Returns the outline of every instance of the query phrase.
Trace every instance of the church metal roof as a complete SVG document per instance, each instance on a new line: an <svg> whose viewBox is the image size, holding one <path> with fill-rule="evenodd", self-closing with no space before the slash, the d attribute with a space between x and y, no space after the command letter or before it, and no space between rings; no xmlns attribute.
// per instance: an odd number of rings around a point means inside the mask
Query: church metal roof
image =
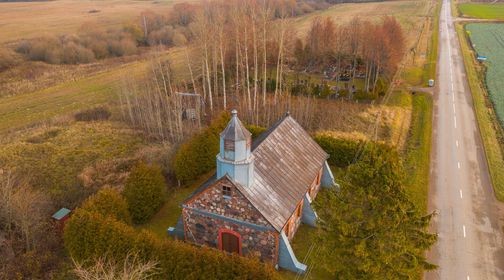
<svg viewBox="0 0 504 280"><path fill-rule="evenodd" d="M254 183L249 187L243 188L242 192L249 200L265 217L277 231L281 231L286 222L292 215L307 191L317 176L324 163L329 156L290 115L286 115L283 119L256 141L253 153L255 157L254 170Z"/></svg>
<svg viewBox="0 0 504 280"><path fill-rule="evenodd" d="M246 141L246 140L251 138L251 134L245 127L241 122L237 116L237 111L233 109L231 119L224 131L220 134L225 140L240 141Z"/></svg>
<svg viewBox="0 0 504 280"><path fill-rule="evenodd" d="M252 204L271 224L279 233L292 215L300 202L317 176L324 163L329 156L290 115L286 114L283 118L267 131L254 140L252 153L255 157L254 166L254 182L249 188L236 183L235 185ZM218 179L214 175L191 195L185 202L215 183Z"/></svg>

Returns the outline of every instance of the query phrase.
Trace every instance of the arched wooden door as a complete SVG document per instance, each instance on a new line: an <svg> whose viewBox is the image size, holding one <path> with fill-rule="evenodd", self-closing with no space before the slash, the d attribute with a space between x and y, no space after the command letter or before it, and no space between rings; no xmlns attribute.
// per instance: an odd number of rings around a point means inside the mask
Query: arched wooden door
<svg viewBox="0 0 504 280"><path fill-rule="evenodd" d="M219 232L219 248L223 251L225 251L231 253L235 253L241 255L242 248L241 240L241 236L237 233L233 231L225 229L221 229Z"/></svg>

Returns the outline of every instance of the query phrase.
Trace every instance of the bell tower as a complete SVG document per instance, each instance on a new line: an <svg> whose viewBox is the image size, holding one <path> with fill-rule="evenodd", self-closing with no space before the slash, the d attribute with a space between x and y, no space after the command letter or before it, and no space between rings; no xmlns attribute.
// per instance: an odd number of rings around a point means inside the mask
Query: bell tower
<svg viewBox="0 0 504 280"><path fill-rule="evenodd" d="M238 118L236 109L231 111L232 116L230 121L224 131L220 135L220 152L217 156L217 178L219 179L227 174L236 182L245 187L248 187L252 185L254 180L254 158L251 152L251 133L246 129Z"/></svg>

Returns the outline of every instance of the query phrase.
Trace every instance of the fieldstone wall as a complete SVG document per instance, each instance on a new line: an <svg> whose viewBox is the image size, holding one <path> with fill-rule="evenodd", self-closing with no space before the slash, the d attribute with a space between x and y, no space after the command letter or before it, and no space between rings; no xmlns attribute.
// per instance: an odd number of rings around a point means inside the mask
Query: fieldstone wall
<svg viewBox="0 0 504 280"><path fill-rule="evenodd" d="M276 263L277 257L277 234L268 222L233 185L227 178L223 178L185 205L188 207L223 216L227 218L231 218L264 227L270 227L271 230L258 229L250 226L202 214L187 208L183 209L184 228L186 241L215 248L219 248L218 240L220 229L228 229L237 232L242 237L242 254L258 256L261 260ZM231 191L230 195L224 195L222 186L231 187Z"/></svg>
<svg viewBox="0 0 504 280"><path fill-rule="evenodd" d="M233 218L254 224L264 226L270 226L269 222L267 221L233 185L226 177L216 183L197 197L194 200L187 204L190 207L203 210L207 212L218 214L226 217ZM227 197L223 196L223 186L227 186L231 187L231 196Z"/></svg>
<svg viewBox="0 0 504 280"><path fill-rule="evenodd" d="M242 241L242 255L247 256L257 256L263 261L268 261L275 264L277 260L276 241L277 243L277 233L273 230L259 230L236 223L220 219L207 216L188 209L184 209L183 213L186 225L185 230L186 241L215 248L219 248L218 240L220 229L227 229L232 230L240 234Z"/></svg>

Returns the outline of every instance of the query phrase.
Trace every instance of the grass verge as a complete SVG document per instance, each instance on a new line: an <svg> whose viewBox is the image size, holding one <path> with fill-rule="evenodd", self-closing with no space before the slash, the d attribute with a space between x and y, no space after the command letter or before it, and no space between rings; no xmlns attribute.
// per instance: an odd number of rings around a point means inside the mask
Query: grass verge
<svg viewBox="0 0 504 280"><path fill-rule="evenodd" d="M485 151L487 161L490 175L494 189L496 197L499 201L504 201L504 163L503 144L499 142L499 137L500 129L498 124L491 104L488 99L488 94L482 82L484 80L482 71L475 60L467 38L464 31L464 25L457 23L456 28L461 46L465 67L467 77L473 99L474 108Z"/></svg>
<svg viewBox="0 0 504 280"><path fill-rule="evenodd" d="M439 28L439 19L441 7L441 2L436 4L433 22L432 25L432 34L428 50L427 60L424 66L423 80L424 84L427 84L429 79L436 79L437 60L438 56Z"/></svg>
<svg viewBox="0 0 504 280"><path fill-rule="evenodd" d="M406 181L406 189L410 198L423 213L427 211L428 192L429 180L430 158L432 131L432 124L433 102L431 94L427 93L417 93L411 96L412 110L412 119L405 149L403 152L404 166L406 172L408 175Z"/></svg>
<svg viewBox="0 0 504 280"><path fill-rule="evenodd" d="M470 3L458 4L458 9L460 13L463 17L466 17L482 19L497 19L504 20L504 4L501 3L497 4L490 4Z"/></svg>

